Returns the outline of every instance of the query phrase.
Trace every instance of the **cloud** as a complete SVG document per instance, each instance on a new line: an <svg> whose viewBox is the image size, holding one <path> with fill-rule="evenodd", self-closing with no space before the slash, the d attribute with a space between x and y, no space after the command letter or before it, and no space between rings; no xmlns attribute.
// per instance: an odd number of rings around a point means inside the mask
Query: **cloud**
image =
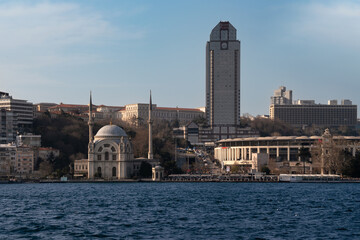
<svg viewBox="0 0 360 240"><path fill-rule="evenodd" d="M291 26L292 28L292 33L298 37L315 40L321 43L326 43L347 45L350 47L360 47L360 24L360 2L355 2L342 1L338 2L312 3L304 7L300 7L300 15Z"/></svg>
<svg viewBox="0 0 360 240"><path fill-rule="evenodd" d="M105 41L111 39L134 39L141 38L144 34L140 31L127 31L114 26L109 22L104 19L102 15L85 9L76 4L62 3L51 3L46 2L33 5L12 5L6 4L0 5L0 31L2 36L0 39L0 47L4 49L12 48L16 48L24 46L39 47L60 47L75 44L93 44L101 41Z"/></svg>

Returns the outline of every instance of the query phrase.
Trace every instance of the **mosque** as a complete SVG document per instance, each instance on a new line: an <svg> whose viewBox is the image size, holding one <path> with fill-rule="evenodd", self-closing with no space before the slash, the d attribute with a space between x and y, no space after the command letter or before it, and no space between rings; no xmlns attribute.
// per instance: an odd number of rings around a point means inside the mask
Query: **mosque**
<svg viewBox="0 0 360 240"><path fill-rule="evenodd" d="M148 158L134 158L132 145L125 131L120 127L112 124L104 126L93 137L93 128L94 122L92 114L92 97L90 93L89 116L89 122L88 120L89 130L88 159L75 160L74 165L74 177L86 177L89 179L101 178L105 179L114 180L128 179L138 175L141 163L144 161L149 163L153 168L159 164L158 160L153 158L152 141L152 111L151 94L150 92L149 125L149 147Z"/></svg>

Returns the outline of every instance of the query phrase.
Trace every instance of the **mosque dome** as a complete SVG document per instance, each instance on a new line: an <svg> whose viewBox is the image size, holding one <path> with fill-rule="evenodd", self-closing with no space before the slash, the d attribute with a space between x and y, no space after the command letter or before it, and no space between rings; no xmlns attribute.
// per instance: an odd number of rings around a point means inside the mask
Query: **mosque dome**
<svg viewBox="0 0 360 240"><path fill-rule="evenodd" d="M115 138L126 137L127 135L124 130L120 127L115 125L107 125L105 126L104 126L99 130L95 136L95 138Z"/></svg>

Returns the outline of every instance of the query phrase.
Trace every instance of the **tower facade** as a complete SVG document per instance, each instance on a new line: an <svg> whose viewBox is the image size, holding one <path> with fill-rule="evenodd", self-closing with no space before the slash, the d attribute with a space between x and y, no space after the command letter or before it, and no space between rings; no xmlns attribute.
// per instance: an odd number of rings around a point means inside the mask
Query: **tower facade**
<svg viewBox="0 0 360 240"><path fill-rule="evenodd" d="M240 122L240 41L236 39L236 29L228 22L221 22L215 26L210 35L210 41L207 42L206 49L206 115L208 123L211 128L218 126L238 125Z"/></svg>

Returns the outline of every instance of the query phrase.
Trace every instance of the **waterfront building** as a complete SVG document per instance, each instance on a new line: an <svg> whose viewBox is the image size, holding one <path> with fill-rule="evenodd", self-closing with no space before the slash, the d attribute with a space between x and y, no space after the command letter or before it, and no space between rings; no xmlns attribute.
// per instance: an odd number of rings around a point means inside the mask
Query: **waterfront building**
<svg viewBox="0 0 360 240"><path fill-rule="evenodd" d="M337 100L329 100L327 104L316 104L314 100L298 100L291 102L292 98L292 91L290 90L286 91L286 87L281 87L274 92L274 96L271 97L270 114L270 118L280 120L295 127L317 126L320 127L335 127L344 126L355 127L357 123L357 105L353 105L350 100L342 100L340 105L338 105Z"/></svg>
<svg viewBox="0 0 360 240"><path fill-rule="evenodd" d="M29 147L18 147L14 144L0 144L0 176L7 177L18 175L28 175L33 173L34 167L34 149Z"/></svg>
<svg viewBox="0 0 360 240"><path fill-rule="evenodd" d="M26 147L17 147L16 150L16 160L14 168L15 172L16 173L21 175L22 174L29 175L27 174L32 174L34 170L34 151L32 148Z"/></svg>
<svg viewBox="0 0 360 240"><path fill-rule="evenodd" d="M27 102L27 100L14 99L8 94L10 93L0 92L0 109L4 109L13 112L14 116L16 116L17 120L17 130L20 132L27 132L31 129L33 122L34 113L33 112L33 105L31 102Z"/></svg>
<svg viewBox="0 0 360 240"><path fill-rule="evenodd" d="M329 140L329 132L327 129L323 136L282 136L260 137L229 139L224 139L217 142L218 144L214 151L214 157L220 161L223 167L237 165L243 165L252 166L254 158L254 154L261 154L259 153L267 154L270 159L289 167L294 167L299 166L298 171L301 171L299 152L299 148L304 148L310 151L320 143L327 143L334 142L347 149L355 156L356 151L360 150L360 137L354 136L331 136L330 134L331 141ZM334 145L326 145L322 144L324 150L334 148ZM306 168L309 169L310 165L306 162ZM325 151L324 156L330 151Z"/></svg>
<svg viewBox="0 0 360 240"><path fill-rule="evenodd" d="M154 167L158 164L158 160L152 158L152 151L150 144L149 147L149 155L151 158L147 159L143 158L134 158L132 145L125 131L120 127L112 124L104 126L99 130L95 136L93 136L93 130L94 120L92 116L92 100L90 95L89 114L89 122L88 120L89 131L88 159L75 160L74 165L74 176L87 176L88 179L100 178L107 179L127 179L137 175L140 169L141 162L146 161Z"/></svg>
<svg viewBox="0 0 360 240"><path fill-rule="evenodd" d="M15 141L17 133L18 128L17 119L17 115L12 111L4 109L0 109L0 144L5 144L10 143Z"/></svg>

